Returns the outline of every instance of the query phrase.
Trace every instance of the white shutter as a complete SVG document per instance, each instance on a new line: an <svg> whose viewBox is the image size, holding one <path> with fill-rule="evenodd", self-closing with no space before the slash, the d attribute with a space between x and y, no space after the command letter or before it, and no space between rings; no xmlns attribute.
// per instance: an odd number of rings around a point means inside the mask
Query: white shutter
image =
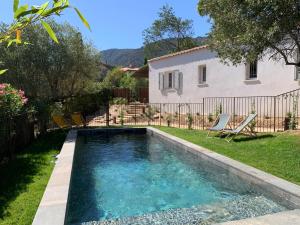
<svg viewBox="0 0 300 225"><path fill-rule="evenodd" d="M164 88L164 73L159 73L159 90L163 90Z"/></svg>
<svg viewBox="0 0 300 225"><path fill-rule="evenodd" d="M202 82L202 68L200 65L198 68L198 84L201 84Z"/></svg>
<svg viewBox="0 0 300 225"><path fill-rule="evenodd" d="M174 71L174 88L178 90L179 88L180 90L180 74L178 70L176 71Z"/></svg>
<svg viewBox="0 0 300 225"><path fill-rule="evenodd" d="M169 87L169 79L168 75L169 77L168 73L164 73L163 76L163 85L164 89L170 88Z"/></svg>

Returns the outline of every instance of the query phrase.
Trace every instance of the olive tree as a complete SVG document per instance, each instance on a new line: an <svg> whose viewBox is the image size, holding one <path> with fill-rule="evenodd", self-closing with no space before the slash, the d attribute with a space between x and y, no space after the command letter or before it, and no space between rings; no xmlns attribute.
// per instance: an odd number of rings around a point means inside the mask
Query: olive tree
<svg viewBox="0 0 300 225"><path fill-rule="evenodd" d="M300 66L300 58L295 56L299 55L300 45L300 2L292 0L263 0L259 1L253 0L247 0L243 1L235 0L200 0L198 5L199 13L203 16L209 16L212 24L212 29L209 35L209 39L208 43L211 48L215 50L224 61L230 61L234 64L240 63L244 61L253 61L267 54L272 58L276 60L283 59L287 65L293 65Z"/></svg>
<svg viewBox="0 0 300 225"><path fill-rule="evenodd" d="M62 12L69 8L73 8L86 27L90 28L89 24L80 11L75 7L70 4L69 0L56 0L48 1L41 5L31 5L31 6L27 4L21 5L19 0L13 0L13 6L14 20L12 24L0 30L0 43L7 43L7 46L11 46L13 43L20 44L25 43L25 44L30 42L30 40L22 41L22 31L26 28L31 25L40 23L44 28L52 39L57 43L58 43L57 37L51 26L45 19L51 16L61 16ZM0 69L0 75L5 73L8 69Z"/></svg>

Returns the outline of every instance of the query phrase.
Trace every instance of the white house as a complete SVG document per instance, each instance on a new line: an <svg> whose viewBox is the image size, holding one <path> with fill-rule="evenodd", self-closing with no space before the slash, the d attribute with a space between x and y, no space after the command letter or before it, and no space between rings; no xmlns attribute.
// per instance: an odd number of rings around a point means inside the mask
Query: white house
<svg viewBox="0 0 300 225"><path fill-rule="evenodd" d="M265 58L254 63L242 64L235 66L229 66L221 63L216 53L211 51L206 46L202 46L188 50L156 58L149 60L149 103L196 103L201 102L201 99L207 97L233 97L256 96L274 96L282 93L300 88L300 74L295 66L288 66L282 61L274 61L268 58Z"/></svg>

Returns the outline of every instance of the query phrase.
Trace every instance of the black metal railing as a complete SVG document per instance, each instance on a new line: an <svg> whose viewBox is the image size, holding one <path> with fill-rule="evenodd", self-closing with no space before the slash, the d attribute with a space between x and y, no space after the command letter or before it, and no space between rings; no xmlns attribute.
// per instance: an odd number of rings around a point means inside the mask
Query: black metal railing
<svg viewBox="0 0 300 225"><path fill-rule="evenodd" d="M91 126L118 125L156 125L183 128L188 128L204 130L211 126L220 113L227 113L231 115L230 127L236 127L245 117L251 113L257 113L257 117L255 121L252 125L257 132L273 132L299 128L300 118L299 112L300 106L300 88L277 96L261 96L239 97L210 97L200 99L199 103L136 103L113 105L109 105L109 116L104 116L105 112L97 117L103 119L92 119L90 124Z"/></svg>

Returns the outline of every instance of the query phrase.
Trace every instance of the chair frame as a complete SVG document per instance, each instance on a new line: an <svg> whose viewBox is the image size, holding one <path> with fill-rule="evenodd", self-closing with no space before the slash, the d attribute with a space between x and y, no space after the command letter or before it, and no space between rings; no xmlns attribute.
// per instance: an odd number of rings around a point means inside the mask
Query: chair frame
<svg viewBox="0 0 300 225"><path fill-rule="evenodd" d="M254 132L249 128L249 124L254 120L256 119L257 115L255 112L255 117L244 126L241 130L242 131L236 132L231 132L235 130L232 130L223 130L224 133L228 132L228 134L225 138L226 141L229 142L230 142L238 135L244 130L247 132L244 132L250 136L257 137L256 132ZM239 123L239 125L234 129L236 130L237 128L241 126L241 124L243 124L251 114L249 114L243 121Z"/></svg>
<svg viewBox="0 0 300 225"><path fill-rule="evenodd" d="M212 127L208 129L207 138L211 138L211 136L209 136L210 134L213 130L209 130L213 127L214 127L218 124L220 119L220 115L223 115L221 114L219 114L217 118L215 120L212 126ZM229 120L227 122L225 127L228 125L231 129L230 122L229 124L230 118L231 117L228 113L227 115L229 115ZM225 129L217 131L216 130L217 134L221 134L224 130Z"/></svg>

